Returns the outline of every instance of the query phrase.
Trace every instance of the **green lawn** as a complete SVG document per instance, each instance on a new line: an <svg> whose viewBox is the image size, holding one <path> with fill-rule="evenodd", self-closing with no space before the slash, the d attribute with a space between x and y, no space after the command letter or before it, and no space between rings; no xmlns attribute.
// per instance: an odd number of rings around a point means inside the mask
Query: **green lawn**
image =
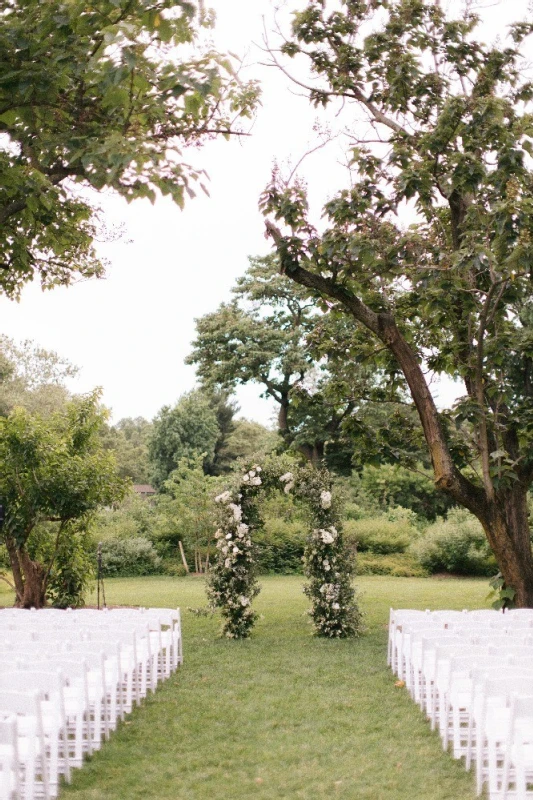
<svg viewBox="0 0 533 800"><path fill-rule="evenodd" d="M342 798L360 800L475 800L474 779L460 763L443 753L438 739L404 689L397 688L386 664L386 629L389 607L436 608L484 607L488 588L486 580L397 579L385 577L362 577L357 580L369 632L359 641L326 641L313 638L305 613L307 602L301 591L302 579L291 577L262 577L263 590L256 603L263 616L252 639L243 643L217 639L218 619L196 617L184 609L204 605L203 582L195 578L114 579L106 582L107 603L182 607L185 663L182 668L118 729L111 741L74 775L73 783L62 791L60 800L129 800L149 798L156 800L257 800Z"/></svg>

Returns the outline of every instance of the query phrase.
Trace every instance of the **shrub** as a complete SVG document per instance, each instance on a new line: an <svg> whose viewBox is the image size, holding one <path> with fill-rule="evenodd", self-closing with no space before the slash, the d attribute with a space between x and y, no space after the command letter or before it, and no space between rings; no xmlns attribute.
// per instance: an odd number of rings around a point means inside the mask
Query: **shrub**
<svg viewBox="0 0 533 800"><path fill-rule="evenodd" d="M444 571L464 575L494 575L497 570L497 565L482 528L477 519L466 510L457 508L450 511L447 520L441 520L430 526L417 542L412 545L411 552L430 573Z"/></svg>
<svg viewBox="0 0 533 800"><path fill-rule="evenodd" d="M303 571L303 564L302 560L306 541L306 531L301 522L288 522L284 520L267 517L262 528L254 532L253 540L256 548L258 571L264 573L273 573L284 574L299 573Z"/></svg>
<svg viewBox="0 0 533 800"><path fill-rule="evenodd" d="M128 539L110 539L102 543L102 569L104 577L120 577L141 576L159 574L163 573L162 561L151 542L142 536Z"/></svg>
<svg viewBox="0 0 533 800"><path fill-rule="evenodd" d="M387 555L382 555L366 552L358 554L356 561L356 575L387 575L397 577L426 577L428 573L416 558L408 553L395 553Z"/></svg>
<svg viewBox="0 0 533 800"><path fill-rule="evenodd" d="M412 471L398 465L383 464L378 467L365 465L361 477L361 488L366 496L370 498L382 508L399 505L410 509L419 517L431 521L447 514L453 503L450 497L435 488L433 473L419 464L417 471Z"/></svg>
<svg viewBox="0 0 533 800"><path fill-rule="evenodd" d="M348 546L356 547L359 552L370 552L383 555L394 553L402 553L406 551L410 544L417 535L416 529L407 521L403 520L393 521L384 516L356 520L350 519L344 522L344 536Z"/></svg>
<svg viewBox="0 0 533 800"><path fill-rule="evenodd" d="M83 531L78 531L65 538L58 549L48 583L46 596L53 606L57 608L80 607L84 605L84 597L95 576L95 559L92 544Z"/></svg>

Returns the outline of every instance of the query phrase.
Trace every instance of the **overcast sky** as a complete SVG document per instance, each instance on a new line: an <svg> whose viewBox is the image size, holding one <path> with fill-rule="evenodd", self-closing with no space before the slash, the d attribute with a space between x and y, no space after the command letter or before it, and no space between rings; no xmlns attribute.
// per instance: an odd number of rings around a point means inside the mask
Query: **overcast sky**
<svg viewBox="0 0 533 800"><path fill-rule="evenodd" d="M249 138L208 143L203 149L184 151L184 158L204 168L209 175L210 198L199 195L182 212L165 198L153 205L140 199L130 205L109 195L99 198L109 225L124 225L123 237L117 241L99 244L100 253L111 263L106 278L42 293L37 283L25 288L20 303L0 299L0 331L17 340L32 339L40 346L56 351L82 369L72 388L80 392L103 386L105 404L112 409L114 422L125 416L152 418L164 404L172 404L195 384L194 368L182 364L194 335L194 319L215 309L222 302L228 300L234 280L246 270L249 255L264 255L271 249L263 234L264 224L256 203L269 177L273 162L294 163L317 141L311 128L319 116L278 71L260 65L267 58L260 50L264 16L267 29L273 29L273 4L268 0L210 0L217 13L216 39L219 47L245 56L249 66L246 74L261 79L264 96ZM306 159L304 170L317 206L346 181L339 145L333 144ZM242 415L268 424L273 410L270 404L259 399L259 387L244 387L238 394ZM490 32L499 29L511 10L514 18L527 8L527 0L513 0L496 8L490 3L485 12ZM289 0L293 8L302 8L303 0Z"/></svg>

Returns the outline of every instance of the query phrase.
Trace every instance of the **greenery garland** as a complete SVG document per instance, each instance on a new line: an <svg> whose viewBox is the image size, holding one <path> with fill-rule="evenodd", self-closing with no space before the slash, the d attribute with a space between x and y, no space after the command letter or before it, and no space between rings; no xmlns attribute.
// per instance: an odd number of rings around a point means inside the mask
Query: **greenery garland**
<svg viewBox="0 0 533 800"><path fill-rule="evenodd" d="M304 590L312 605L309 612L318 636L333 638L355 637L362 632L362 620L351 581L351 560L343 542L340 519L331 489L331 477L327 471L298 466L280 476L279 464L274 458L271 464L263 467L254 464L242 477L238 486L219 495L215 500L219 509L219 528L216 533L217 543L217 557L210 571L207 590L211 607L220 608L224 620L222 632L224 636L237 639L249 637L257 617L251 603L259 592L251 531L261 523L256 499L261 492L277 489L291 494L307 504L311 514L311 530L308 537L304 557L304 570L309 581Z"/></svg>

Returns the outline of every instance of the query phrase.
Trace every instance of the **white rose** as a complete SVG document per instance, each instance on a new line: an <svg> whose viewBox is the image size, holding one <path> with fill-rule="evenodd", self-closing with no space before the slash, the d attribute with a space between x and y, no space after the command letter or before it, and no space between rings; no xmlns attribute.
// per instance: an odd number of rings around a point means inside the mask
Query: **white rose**
<svg viewBox="0 0 533 800"><path fill-rule="evenodd" d="M293 479L293 475L291 472L287 472L278 479L282 482L292 481Z"/></svg>
<svg viewBox="0 0 533 800"><path fill-rule="evenodd" d="M321 530L320 533L321 538L324 544L331 544L334 542L335 538L330 532L325 530Z"/></svg>
<svg viewBox="0 0 533 800"><path fill-rule="evenodd" d="M242 511L241 507L233 503L230 503L228 507L232 510L235 521L240 522L242 518Z"/></svg>
<svg viewBox="0 0 533 800"><path fill-rule="evenodd" d="M216 497L215 498L215 502L218 503L224 503L228 502L231 498L231 493L228 491L226 491Z"/></svg>
<svg viewBox="0 0 533 800"><path fill-rule="evenodd" d="M337 610L341 609L339 603L333 603L332 605L332 609Z"/></svg>
<svg viewBox="0 0 533 800"><path fill-rule="evenodd" d="M239 554L240 552L240 550L236 547L234 547L233 550L233 554Z"/></svg>
<svg viewBox="0 0 533 800"><path fill-rule="evenodd" d="M230 532L225 536L226 540L230 540L232 537L232 533Z"/></svg>
<svg viewBox="0 0 533 800"><path fill-rule="evenodd" d="M229 550L228 546L224 546L223 548L222 546L221 552L225 555L227 554Z"/></svg>
<svg viewBox="0 0 533 800"><path fill-rule="evenodd" d="M320 499L321 505L323 509L327 509L331 507L332 497L331 492L327 491L322 491L320 497Z"/></svg>
<svg viewBox="0 0 533 800"><path fill-rule="evenodd" d="M227 558L224 563L224 564L226 568L230 568L232 564L232 560L229 558Z"/></svg>
<svg viewBox="0 0 533 800"><path fill-rule="evenodd" d="M244 596L240 596L239 600L240 600L241 605L244 607L248 606L250 604L250 600L248 597Z"/></svg>
<svg viewBox="0 0 533 800"><path fill-rule="evenodd" d="M294 486L294 482L290 481L292 482L287 483L284 488L284 492L287 494L292 490Z"/></svg>
<svg viewBox="0 0 533 800"><path fill-rule="evenodd" d="M244 523L240 523L237 527L237 535L241 538L246 535L249 529L249 526Z"/></svg>
<svg viewBox="0 0 533 800"><path fill-rule="evenodd" d="M252 477L250 480L250 485L257 486L261 485L262 483L261 477L257 476L256 477Z"/></svg>

